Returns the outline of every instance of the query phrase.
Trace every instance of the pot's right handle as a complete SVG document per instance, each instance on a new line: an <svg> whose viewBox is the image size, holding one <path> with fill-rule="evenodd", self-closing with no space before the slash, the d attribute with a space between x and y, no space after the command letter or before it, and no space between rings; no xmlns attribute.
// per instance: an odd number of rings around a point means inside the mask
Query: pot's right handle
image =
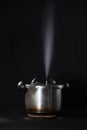
<svg viewBox="0 0 87 130"><path fill-rule="evenodd" d="M70 88L70 84L67 82L65 82L64 85L63 90L65 91Z"/></svg>
<svg viewBox="0 0 87 130"><path fill-rule="evenodd" d="M25 84L23 81L19 81L17 87L18 85L18 90L24 92L25 93L28 89L29 88L29 84Z"/></svg>
<svg viewBox="0 0 87 130"><path fill-rule="evenodd" d="M70 88L68 87L70 86L68 82L65 82L64 85L66 88Z"/></svg>

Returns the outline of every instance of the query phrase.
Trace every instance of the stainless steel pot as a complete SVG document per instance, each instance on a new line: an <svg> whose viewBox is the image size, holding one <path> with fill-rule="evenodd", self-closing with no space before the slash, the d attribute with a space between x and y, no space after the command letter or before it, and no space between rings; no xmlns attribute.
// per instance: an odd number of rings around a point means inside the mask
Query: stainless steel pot
<svg viewBox="0 0 87 130"><path fill-rule="evenodd" d="M64 84L55 84L57 83L53 80L47 81L44 83L37 82L34 78L30 84L23 84L23 83L21 80L18 84L18 88L24 92L25 92L25 107L27 111L27 115L30 117L55 117L58 112L60 111L61 107L61 99L62 101L61 91L64 87ZM66 86L69 87L69 85L67 82Z"/></svg>

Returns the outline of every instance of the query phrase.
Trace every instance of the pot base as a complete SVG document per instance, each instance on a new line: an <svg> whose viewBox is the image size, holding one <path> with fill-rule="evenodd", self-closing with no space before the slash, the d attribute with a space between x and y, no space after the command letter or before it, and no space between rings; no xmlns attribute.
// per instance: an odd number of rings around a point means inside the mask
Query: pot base
<svg viewBox="0 0 87 130"><path fill-rule="evenodd" d="M27 114L28 117L33 118L54 118L58 116L56 115L42 115L40 114L41 115L36 114L38 115L32 114Z"/></svg>

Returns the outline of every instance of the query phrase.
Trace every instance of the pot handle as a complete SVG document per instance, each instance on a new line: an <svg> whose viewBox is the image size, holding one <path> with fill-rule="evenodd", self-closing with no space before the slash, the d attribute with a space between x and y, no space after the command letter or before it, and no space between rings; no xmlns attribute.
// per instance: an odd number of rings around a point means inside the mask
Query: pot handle
<svg viewBox="0 0 87 130"><path fill-rule="evenodd" d="M66 88L70 88L68 87L70 86L68 82L66 82L65 85Z"/></svg>
<svg viewBox="0 0 87 130"><path fill-rule="evenodd" d="M66 82L62 84L58 84L58 88L63 89L69 88L69 83Z"/></svg>
<svg viewBox="0 0 87 130"><path fill-rule="evenodd" d="M25 84L23 81L19 81L17 87L18 85L18 90L21 91L25 93L28 89L30 85L29 84Z"/></svg>
<svg viewBox="0 0 87 130"><path fill-rule="evenodd" d="M63 91L69 90L67 89L70 88L70 85L67 81L66 83L65 81Z"/></svg>

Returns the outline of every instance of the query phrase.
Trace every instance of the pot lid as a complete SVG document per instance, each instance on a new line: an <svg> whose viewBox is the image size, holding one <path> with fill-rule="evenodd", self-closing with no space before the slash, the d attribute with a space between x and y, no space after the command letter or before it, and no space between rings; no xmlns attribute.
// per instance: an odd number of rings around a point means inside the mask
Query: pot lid
<svg viewBox="0 0 87 130"><path fill-rule="evenodd" d="M41 87L39 86L44 87L56 87L60 89L64 88L64 84L57 84L55 80L51 79L51 78L47 80L39 79L35 77L31 82L31 86L37 86Z"/></svg>

